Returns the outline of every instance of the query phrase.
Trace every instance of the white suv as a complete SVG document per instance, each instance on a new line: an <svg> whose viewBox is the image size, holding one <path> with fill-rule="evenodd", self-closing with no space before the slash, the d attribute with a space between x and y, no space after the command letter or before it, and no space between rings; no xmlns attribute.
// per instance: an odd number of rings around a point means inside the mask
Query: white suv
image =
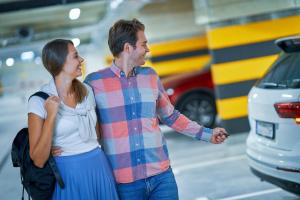
<svg viewBox="0 0 300 200"><path fill-rule="evenodd" d="M248 113L251 130L247 139L247 155L249 164L252 172L261 179L267 181L295 194L300 195L300 36L280 39L275 42L283 51L270 69L261 80L260 79L251 90L248 96Z"/></svg>

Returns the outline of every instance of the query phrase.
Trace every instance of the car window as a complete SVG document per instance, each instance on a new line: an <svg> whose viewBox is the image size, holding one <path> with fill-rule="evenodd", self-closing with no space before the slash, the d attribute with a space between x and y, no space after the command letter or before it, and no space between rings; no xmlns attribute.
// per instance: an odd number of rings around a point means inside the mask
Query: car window
<svg viewBox="0 0 300 200"><path fill-rule="evenodd" d="M300 54L296 53L294 53L279 62L275 63L275 64L258 83L256 86L261 88L282 89L300 88Z"/></svg>

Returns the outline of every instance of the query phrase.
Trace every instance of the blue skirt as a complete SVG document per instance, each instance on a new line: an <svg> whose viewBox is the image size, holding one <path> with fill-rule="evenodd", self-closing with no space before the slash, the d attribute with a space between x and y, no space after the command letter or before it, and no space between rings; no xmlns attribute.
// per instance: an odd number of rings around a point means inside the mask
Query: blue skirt
<svg viewBox="0 0 300 200"><path fill-rule="evenodd" d="M115 200L119 199L116 188L114 177L113 177L110 165L109 165L106 157L101 149L97 147L97 148L91 151L84 153L76 155L68 156L59 156L55 157L55 161L65 184L65 188L61 189L57 183L51 200Z"/></svg>

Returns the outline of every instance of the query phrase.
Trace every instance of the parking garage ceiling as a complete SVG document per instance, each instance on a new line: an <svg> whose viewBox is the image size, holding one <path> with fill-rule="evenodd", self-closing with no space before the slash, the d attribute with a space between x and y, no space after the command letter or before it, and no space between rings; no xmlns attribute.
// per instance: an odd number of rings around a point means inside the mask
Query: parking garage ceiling
<svg viewBox="0 0 300 200"><path fill-rule="evenodd" d="M108 1L90 0L48 0L38 1L32 0L14 1L0 0L0 47L5 48L29 41L32 42L58 37L79 37L82 41L86 41L90 39L90 35L91 33L89 29L100 21L105 16L107 8ZM73 8L76 8L75 15L81 15L76 19L71 20L70 16Z"/></svg>

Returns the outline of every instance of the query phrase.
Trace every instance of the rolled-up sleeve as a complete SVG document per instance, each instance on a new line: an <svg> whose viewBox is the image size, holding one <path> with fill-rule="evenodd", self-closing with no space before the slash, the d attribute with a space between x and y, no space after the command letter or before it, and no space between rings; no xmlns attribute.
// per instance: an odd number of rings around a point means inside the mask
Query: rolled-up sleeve
<svg viewBox="0 0 300 200"><path fill-rule="evenodd" d="M171 103L167 94L159 78L157 78L158 90L157 110L158 116L161 122L172 128L178 132L194 138L200 140L207 141L205 142L209 142L211 141L212 133L212 129L202 126L197 123L196 122L189 119L178 111L177 111Z"/></svg>

